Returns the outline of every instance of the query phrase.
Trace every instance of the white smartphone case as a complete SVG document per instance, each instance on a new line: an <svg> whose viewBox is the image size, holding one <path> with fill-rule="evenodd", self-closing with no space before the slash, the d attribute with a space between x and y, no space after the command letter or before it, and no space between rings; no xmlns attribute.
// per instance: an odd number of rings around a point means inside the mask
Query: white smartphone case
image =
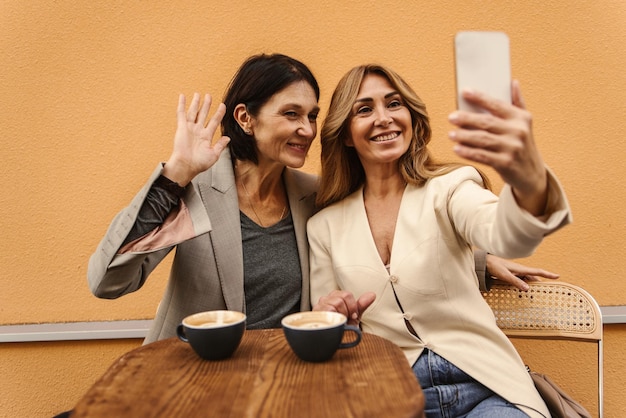
<svg viewBox="0 0 626 418"><path fill-rule="evenodd" d="M465 87L481 91L506 102L511 103L511 79L509 41L508 36L502 32L468 31L456 33L455 40L455 63L457 98L457 109L472 111L483 111L466 102L461 96L461 92Z"/></svg>

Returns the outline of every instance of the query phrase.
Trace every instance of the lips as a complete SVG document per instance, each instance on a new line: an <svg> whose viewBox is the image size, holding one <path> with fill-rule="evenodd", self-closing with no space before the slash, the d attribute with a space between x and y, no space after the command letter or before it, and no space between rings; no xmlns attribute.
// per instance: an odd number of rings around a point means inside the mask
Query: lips
<svg viewBox="0 0 626 418"><path fill-rule="evenodd" d="M304 144L288 143L289 146L293 148L295 148L299 150L306 151L308 144Z"/></svg>
<svg viewBox="0 0 626 418"><path fill-rule="evenodd" d="M392 140L398 137L399 136L399 132L392 132L390 133L386 133L379 135L370 138L370 141L377 142L384 142Z"/></svg>

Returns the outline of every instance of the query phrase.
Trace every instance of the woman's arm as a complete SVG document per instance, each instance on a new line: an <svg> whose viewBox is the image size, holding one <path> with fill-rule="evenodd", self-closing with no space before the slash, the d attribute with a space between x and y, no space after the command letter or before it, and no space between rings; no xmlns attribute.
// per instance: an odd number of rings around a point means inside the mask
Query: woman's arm
<svg viewBox="0 0 626 418"><path fill-rule="evenodd" d="M134 224L125 240L124 240L121 247L147 234L162 225L172 210L178 207L180 199L184 196L185 189L161 174L152 185L140 209Z"/></svg>
<svg viewBox="0 0 626 418"><path fill-rule="evenodd" d="M487 110L486 114L463 111L452 112L448 120L459 128L450 132L449 136L455 143L454 151L460 156L469 160L488 165L495 169L505 182L511 186L517 204L525 210L535 216L543 215L547 205L549 183L547 170L535 143L532 128L532 115L526 109L518 82L514 80L511 86L512 104L506 103L479 92L470 90L462 92L464 99L477 107Z"/></svg>
<svg viewBox="0 0 626 418"><path fill-rule="evenodd" d="M187 111L185 111L185 96L180 94L177 110L177 124L173 151L165 166L160 165L153 173L149 181L135 197L129 206L118 214L111 224L107 233L90 259L88 269L88 282L93 295L104 298L115 298L139 289L152 271L177 243L210 230L210 221L193 187L184 188L196 175L213 166L228 143L229 137L220 137L214 145L212 139L225 113L225 106L221 103L214 115L209 118L211 97L207 94L200 106L200 95L196 93ZM178 205L185 194L187 200L186 205Z"/></svg>

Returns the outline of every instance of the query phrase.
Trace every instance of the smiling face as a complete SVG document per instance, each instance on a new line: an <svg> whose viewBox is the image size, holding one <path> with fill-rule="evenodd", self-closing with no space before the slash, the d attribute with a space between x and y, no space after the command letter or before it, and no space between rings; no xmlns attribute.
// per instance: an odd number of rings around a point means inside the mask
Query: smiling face
<svg viewBox="0 0 626 418"><path fill-rule="evenodd" d="M366 171L371 165L396 163L401 156L406 152L410 144L413 132L411 115L400 93L394 89L389 81L383 76L376 74L369 74L364 77L352 109L352 114L349 125L349 134L345 141L345 145L355 148L361 162Z"/></svg>
<svg viewBox="0 0 626 418"><path fill-rule="evenodd" d="M317 133L317 118L319 111L318 104L314 90L307 82L299 81L289 85L272 96L260 109L257 116L252 117L250 126L254 136L258 150L259 163L276 163L293 168L302 167L311 144Z"/></svg>

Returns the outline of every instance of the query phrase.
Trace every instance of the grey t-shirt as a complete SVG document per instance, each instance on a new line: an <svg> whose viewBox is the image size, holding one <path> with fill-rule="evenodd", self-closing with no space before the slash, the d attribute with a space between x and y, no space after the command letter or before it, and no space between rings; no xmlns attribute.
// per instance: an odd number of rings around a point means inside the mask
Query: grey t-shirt
<svg viewBox="0 0 626 418"><path fill-rule="evenodd" d="M302 285L302 275L297 248L291 213L273 226L265 228L255 223L240 211L243 246L244 274L244 290L246 303L247 329L279 328L281 319L286 315L300 310L300 305Z"/></svg>

